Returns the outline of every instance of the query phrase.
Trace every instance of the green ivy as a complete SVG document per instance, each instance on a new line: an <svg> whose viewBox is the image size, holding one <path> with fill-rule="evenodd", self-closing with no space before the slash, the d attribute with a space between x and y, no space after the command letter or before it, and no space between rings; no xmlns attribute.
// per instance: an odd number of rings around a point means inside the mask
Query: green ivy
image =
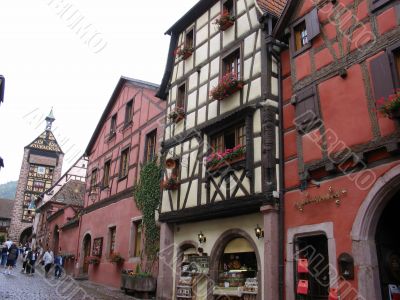
<svg viewBox="0 0 400 300"><path fill-rule="evenodd" d="M155 221L155 212L159 205L161 196L160 189L161 167L157 164L156 160L149 162L142 166L139 182L134 188L134 198L137 206L141 211L143 215L143 222L145 241L145 253L148 261L154 263L159 249L159 238L160 234L159 229Z"/></svg>

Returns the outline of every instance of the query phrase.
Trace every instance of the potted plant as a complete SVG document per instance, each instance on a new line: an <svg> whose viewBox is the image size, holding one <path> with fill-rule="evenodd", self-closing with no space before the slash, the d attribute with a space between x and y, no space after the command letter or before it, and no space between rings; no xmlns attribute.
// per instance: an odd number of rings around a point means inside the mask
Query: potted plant
<svg viewBox="0 0 400 300"><path fill-rule="evenodd" d="M185 46L178 47L175 51L175 56L179 58L184 60L191 56L193 52L193 48L192 46L188 46L184 45Z"/></svg>
<svg viewBox="0 0 400 300"><path fill-rule="evenodd" d="M229 11L226 11L225 9L225 11L221 13L219 18L217 18L214 22L214 24L218 25L220 31L224 31L233 25L236 18L229 13Z"/></svg>
<svg viewBox="0 0 400 300"><path fill-rule="evenodd" d="M242 89L244 84L243 81L239 80L237 75L234 73L227 73L222 77L217 86L213 88L210 92L210 96L215 100L222 100L238 91Z"/></svg>
<svg viewBox="0 0 400 300"><path fill-rule="evenodd" d="M109 261L118 265L120 265L124 263L125 259L118 253L112 253L109 258Z"/></svg>
<svg viewBox="0 0 400 300"><path fill-rule="evenodd" d="M397 89L395 93L391 95L388 96L387 99L383 98L377 100L376 102L378 111L384 115L385 116L391 119L400 119L400 89Z"/></svg>
<svg viewBox="0 0 400 300"><path fill-rule="evenodd" d="M100 262L100 257L96 256L89 256L85 258L86 262L89 264L98 265Z"/></svg>
<svg viewBox="0 0 400 300"><path fill-rule="evenodd" d="M141 271L140 265L136 265L136 271L130 270L122 270L121 279L121 285L125 292L129 290L133 291L145 299L148 299L150 293L152 293L156 290L156 286L157 282L155 277L153 277L151 273Z"/></svg>
<svg viewBox="0 0 400 300"><path fill-rule="evenodd" d="M177 123L183 119L184 119L185 115L185 111L183 107L176 106L174 110L172 110L170 114L167 116L175 123Z"/></svg>
<svg viewBox="0 0 400 300"><path fill-rule="evenodd" d="M231 149L227 149L223 152L219 151L215 153L211 153L210 155L206 157L206 166L209 171L217 169L222 166L224 165L231 164L238 161L243 160L246 152L246 147L241 145L238 145Z"/></svg>
<svg viewBox="0 0 400 300"><path fill-rule="evenodd" d="M178 188L180 184L177 178L171 177L162 181L162 187L167 190L174 190L178 189Z"/></svg>
<svg viewBox="0 0 400 300"><path fill-rule="evenodd" d="M75 255L71 253L63 252L59 253L59 255L63 257L64 260L73 260L75 259Z"/></svg>

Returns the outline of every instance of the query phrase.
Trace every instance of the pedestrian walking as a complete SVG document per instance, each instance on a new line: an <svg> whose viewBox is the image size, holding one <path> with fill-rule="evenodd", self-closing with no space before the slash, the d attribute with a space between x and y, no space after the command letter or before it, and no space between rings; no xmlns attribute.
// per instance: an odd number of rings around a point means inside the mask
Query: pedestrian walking
<svg viewBox="0 0 400 300"><path fill-rule="evenodd" d="M48 274L54 262L54 256L52 251L48 249L47 249L43 256L44 265L45 269L45 276L47 279L48 275Z"/></svg>
<svg viewBox="0 0 400 300"><path fill-rule="evenodd" d="M26 272L27 261L28 259L27 257L30 250L31 249L27 248L22 252L22 259L23 263L21 272L23 273Z"/></svg>
<svg viewBox="0 0 400 300"><path fill-rule="evenodd" d="M18 249L17 247L13 242L9 249L8 253L7 262L6 264L7 268L5 271L5 274L11 275L11 272L15 264L18 257Z"/></svg>
<svg viewBox="0 0 400 300"><path fill-rule="evenodd" d="M62 273L63 259L61 255L57 255L54 260L55 268L55 278L60 278Z"/></svg>
<svg viewBox="0 0 400 300"><path fill-rule="evenodd" d="M8 248L5 242L4 241L3 246L1 250L1 265L4 269L6 267L7 257L8 252Z"/></svg>
<svg viewBox="0 0 400 300"><path fill-rule="evenodd" d="M13 243L9 238L5 243L8 249L10 248Z"/></svg>
<svg viewBox="0 0 400 300"><path fill-rule="evenodd" d="M31 276L34 274L35 270L35 265L37 257L37 251L33 249L28 252L27 257L26 273Z"/></svg>

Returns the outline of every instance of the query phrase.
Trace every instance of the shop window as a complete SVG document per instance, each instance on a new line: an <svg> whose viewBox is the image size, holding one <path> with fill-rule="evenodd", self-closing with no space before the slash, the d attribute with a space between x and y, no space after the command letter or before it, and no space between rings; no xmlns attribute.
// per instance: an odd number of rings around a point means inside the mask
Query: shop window
<svg viewBox="0 0 400 300"><path fill-rule="evenodd" d="M102 188L105 188L109 186L110 176L110 172L111 160L109 160L105 162L103 172Z"/></svg>
<svg viewBox="0 0 400 300"><path fill-rule="evenodd" d="M133 221L131 227L131 234L130 253L131 257L139 257L141 256L142 246L142 221L140 220L138 221Z"/></svg>
<svg viewBox="0 0 400 300"><path fill-rule="evenodd" d="M231 74L236 77L237 75L237 80L241 79L241 66L240 49L237 49L225 57L223 59L222 63L223 75L227 74Z"/></svg>
<svg viewBox="0 0 400 300"><path fill-rule="evenodd" d="M239 145L244 146L246 145L245 124L241 124L226 130L223 132L215 135L211 137L211 146L213 152L223 152L228 149L232 149Z"/></svg>
<svg viewBox="0 0 400 300"><path fill-rule="evenodd" d="M291 28L292 33L291 36L291 47L292 57L302 52L311 47L311 42L314 38L320 34L320 27L318 17L318 12L316 7L312 11L294 23Z"/></svg>
<svg viewBox="0 0 400 300"><path fill-rule="evenodd" d="M186 48L190 48L193 49L194 47L194 32L193 28L191 29L190 30L186 32L185 39L185 46Z"/></svg>
<svg viewBox="0 0 400 300"><path fill-rule="evenodd" d="M111 117L110 126L110 137L111 139L114 135L115 137L116 131L116 126L117 118L117 114L115 114Z"/></svg>
<svg viewBox="0 0 400 300"><path fill-rule="evenodd" d="M154 160L156 157L156 146L157 130L153 130L153 131L146 135L145 162L149 162Z"/></svg>
<svg viewBox="0 0 400 300"><path fill-rule="evenodd" d="M186 87L186 86L187 85L183 84L178 87L177 95L177 99L176 106L182 108L186 107L185 106Z"/></svg>
<svg viewBox="0 0 400 300"><path fill-rule="evenodd" d="M308 288L307 299L328 299L330 283L329 274L329 266L328 245L326 235L312 235L314 236L298 237L295 241L295 258L298 265L300 264L300 260L307 260L308 266L308 272L303 273L296 272L302 268L296 267L295 278L296 284L300 280L308 280ZM304 299L302 295L298 295L296 299Z"/></svg>
<svg viewBox="0 0 400 300"><path fill-rule="evenodd" d="M235 238L228 243L225 248L221 258L220 259L218 269L219 269L218 286L214 294L223 295L228 291L236 290L240 290L244 293L248 292L252 294L258 294L258 280L257 282L258 268L257 261L254 249L246 239L242 238Z"/></svg>
<svg viewBox="0 0 400 300"><path fill-rule="evenodd" d="M370 63L371 79L372 79L374 96L375 100L381 99L382 98L386 99L390 95L394 94L396 89L400 87L400 45L396 45L389 48L387 52L373 59Z"/></svg>
<svg viewBox="0 0 400 300"><path fill-rule="evenodd" d="M97 173L98 173L97 169L93 169L92 172L90 182L90 190L93 191L97 186Z"/></svg>
<svg viewBox="0 0 400 300"><path fill-rule="evenodd" d="M120 162L120 170L119 177L122 178L126 177L128 175L129 163L129 148L125 148L121 153Z"/></svg>
<svg viewBox="0 0 400 300"><path fill-rule="evenodd" d="M125 119L124 123L126 127L128 125L132 122L133 116L133 100L131 100L126 104L125 113Z"/></svg>
<svg viewBox="0 0 400 300"><path fill-rule="evenodd" d="M112 227L110 228L109 229L109 255L111 255L115 253L116 247L116 227Z"/></svg>
<svg viewBox="0 0 400 300"><path fill-rule="evenodd" d="M295 105L296 117L294 121L298 131L302 134L308 133L312 130L321 125L321 122L319 110L319 106L316 85L309 87L305 88L297 92L295 99L292 100L292 104Z"/></svg>
<svg viewBox="0 0 400 300"><path fill-rule="evenodd" d="M393 0L371 0L371 9L372 11L376 10L386 4L392 1Z"/></svg>

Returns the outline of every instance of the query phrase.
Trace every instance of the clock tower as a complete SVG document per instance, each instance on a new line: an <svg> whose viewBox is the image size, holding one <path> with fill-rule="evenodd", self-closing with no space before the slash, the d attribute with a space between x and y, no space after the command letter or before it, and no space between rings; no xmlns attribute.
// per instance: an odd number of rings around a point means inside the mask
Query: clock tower
<svg viewBox="0 0 400 300"><path fill-rule="evenodd" d="M32 231L32 227L36 209L35 204L36 197L48 189L60 178L64 153L62 151L52 131L52 124L55 120L52 109L49 114L45 119L46 123L45 131L40 134L37 138L24 148L24 154L17 187L9 233L10 238L14 241L25 243L31 239Z"/></svg>

